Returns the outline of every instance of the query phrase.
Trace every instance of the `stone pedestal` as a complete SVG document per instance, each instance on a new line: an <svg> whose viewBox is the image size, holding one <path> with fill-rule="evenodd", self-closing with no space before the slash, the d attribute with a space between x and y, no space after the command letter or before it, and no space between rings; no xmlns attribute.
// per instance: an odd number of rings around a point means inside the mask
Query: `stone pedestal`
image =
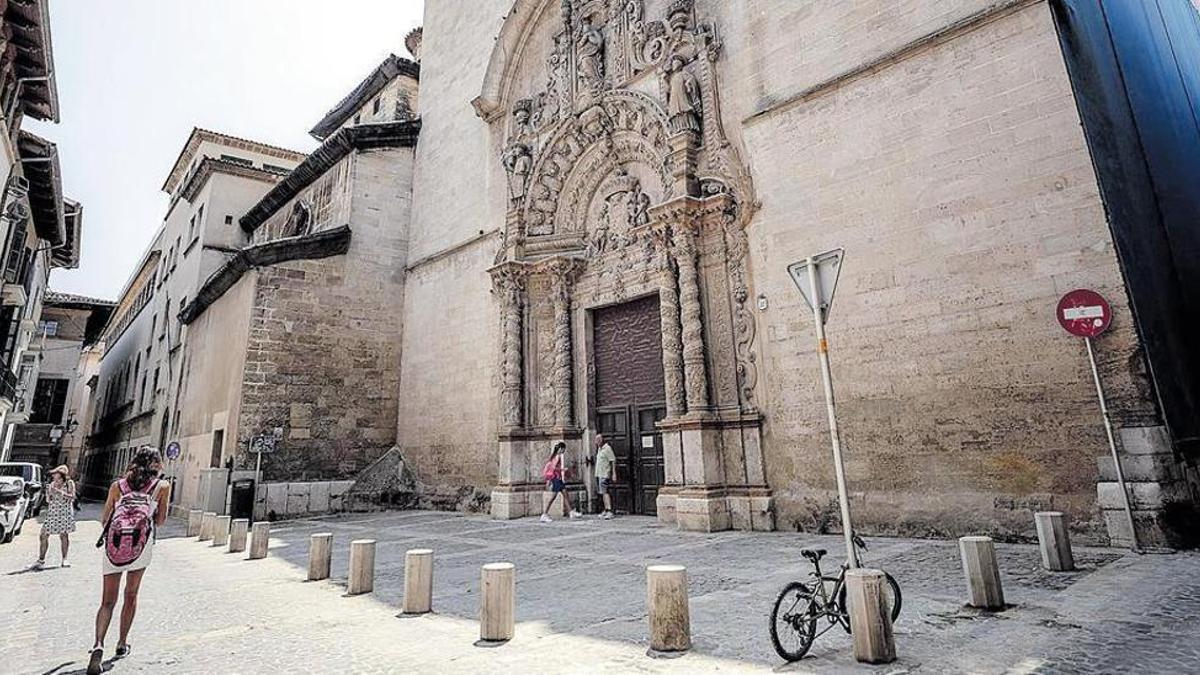
<svg viewBox="0 0 1200 675"><path fill-rule="evenodd" d="M252 530L251 547L248 559L262 559L266 557L268 552L270 526L269 522L263 521L254 523Z"/></svg>
<svg viewBox="0 0 1200 675"><path fill-rule="evenodd" d="M232 518L229 516L218 516L215 521L212 540L212 546L217 547L224 547L228 545Z"/></svg>
<svg viewBox="0 0 1200 675"><path fill-rule="evenodd" d="M484 565L481 572L480 611L480 640L486 642L500 642L512 639L515 629L515 566L510 563L493 563Z"/></svg>
<svg viewBox="0 0 1200 675"><path fill-rule="evenodd" d="M859 662L878 664L891 662L897 659L891 620L891 612L886 593L887 582L883 571L870 569L851 569L846 572L847 606L851 627L854 655Z"/></svg>
<svg viewBox="0 0 1200 675"><path fill-rule="evenodd" d="M689 602L687 588L686 567L678 565L656 565L647 567L647 602L650 644L652 650L666 652L686 651L691 648Z"/></svg>
<svg viewBox="0 0 1200 675"><path fill-rule="evenodd" d="M309 581L313 581L327 579L330 575L332 544L332 533L320 533L311 535L310 540L308 571L307 577Z"/></svg>
<svg viewBox="0 0 1200 675"><path fill-rule="evenodd" d="M430 612L432 607L433 553L432 549L415 549L406 551L404 581L404 595L402 613L407 614L420 614Z"/></svg>
<svg viewBox="0 0 1200 675"><path fill-rule="evenodd" d="M352 540L350 548L348 583L347 595L356 595L373 592L375 553L376 541L371 539Z"/></svg>
<svg viewBox="0 0 1200 675"><path fill-rule="evenodd" d="M215 530L217 514L214 512L204 512L202 516L198 541L211 541Z"/></svg>
<svg viewBox="0 0 1200 675"><path fill-rule="evenodd" d="M1060 512L1037 512L1035 516L1035 524L1038 536L1043 568L1052 571L1070 571L1075 569L1069 535L1064 515Z"/></svg>
<svg viewBox="0 0 1200 675"><path fill-rule="evenodd" d="M1003 609L1005 604L1001 583L1000 573L992 538L979 536L967 536L959 539L962 564L968 590L969 604L974 607L994 610Z"/></svg>
<svg viewBox="0 0 1200 675"><path fill-rule="evenodd" d="M194 537L199 536L203 517L203 511L198 509L193 509L188 511L188 522L186 534L189 537Z"/></svg>
<svg viewBox="0 0 1200 675"><path fill-rule="evenodd" d="M247 538L249 523L248 519L235 519L231 523L228 551L232 553L241 552L246 549Z"/></svg>

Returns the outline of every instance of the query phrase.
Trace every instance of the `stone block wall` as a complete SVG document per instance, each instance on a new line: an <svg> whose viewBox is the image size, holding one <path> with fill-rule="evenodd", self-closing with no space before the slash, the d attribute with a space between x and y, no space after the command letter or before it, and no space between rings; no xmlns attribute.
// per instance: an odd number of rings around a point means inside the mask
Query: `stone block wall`
<svg viewBox="0 0 1200 675"><path fill-rule="evenodd" d="M404 288L402 270L407 257L409 206L411 202L412 150L401 148L354 153L349 170L351 244L346 254L324 259L286 262L259 270L251 317L238 430L239 450L244 453L251 437L281 427L284 431L279 450L263 461L266 478L302 481L352 478L395 443ZM244 455L240 463L248 466L252 459Z"/></svg>
<svg viewBox="0 0 1200 675"><path fill-rule="evenodd" d="M1112 302L1114 326L1095 344L1117 424L1151 425L1156 416L1129 307L1050 14L1044 2L1029 4L914 51L904 59L748 121L745 132L763 209L749 228L756 290L769 298L769 310L759 313L768 481L775 490L780 528L820 529L836 522L834 479L810 313L785 271L788 263L840 245L847 253L827 329L854 516L871 532L948 536L982 530L1001 537L1031 537L1033 510L1063 509L1086 540L1103 540L1107 533L1096 502L1096 458L1107 448L1083 343L1058 327L1053 313L1060 295L1077 287L1095 288Z"/></svg>
<svg viewBox="0 0 1200 675"><path fill-rule="evenodd" d="M290 482L263 483L257 486L254 510L255 520L275 520L340 512L346 510L347 504L346 497L355 481L340 481Z"/></svg>

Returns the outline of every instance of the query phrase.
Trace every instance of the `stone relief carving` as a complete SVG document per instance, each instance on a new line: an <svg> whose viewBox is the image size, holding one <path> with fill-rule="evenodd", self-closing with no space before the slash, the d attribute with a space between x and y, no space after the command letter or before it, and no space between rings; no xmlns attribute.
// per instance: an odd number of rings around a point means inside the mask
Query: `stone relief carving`
<svg viewBox="0 0 1200 675"><path fill-rule="evenodd" d="M499 297L501 332L501 380L500 417L502 426L510 429L522 427L522 391L521 387L522 353L522 314L525 298L525 273L522 267L514 265L503 265L491 271L495 291Z"/></svg>
<svg viewBox="0 0 1200 675"><path fill-rule="evenodd" d="M722 48L714 26L698 22L693 0L673 0L658 21L646 18L644 0L561 0L561 26L554 29L545 59L545 86L511 103L501 161L508 178L510 203L497 270L512 262L531 264L550 277L538 316L553 317L535 349L552 344L549 354L538 353L539 402L538 421L522 419L521 400L521 308L531 290L512 291L510 281L499 281L504 351L502 413L503 423L572 425L574 385L571 311L578 303L603 304L657 292L660 300L668 416L675 417L734 399L743 412L756 412L757 369L746 231L756 206L750 173L723 132L716 68ZM706 329L732 335L705 345ZM558 259L573 261L567 270L544 264ZM710 383L708 364L720 372ZM709 274L720 274L719 284L706 281Z"/></svg>

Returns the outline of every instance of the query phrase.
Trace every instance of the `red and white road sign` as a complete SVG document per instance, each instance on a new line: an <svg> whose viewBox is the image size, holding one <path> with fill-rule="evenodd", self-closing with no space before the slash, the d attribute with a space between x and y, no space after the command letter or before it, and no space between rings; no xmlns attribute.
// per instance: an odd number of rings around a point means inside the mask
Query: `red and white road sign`
<svg viewBox="0 0 1200 675"><path fill-rule="evenodd" d="M1111 308L1105 299L1096 292L1085 289L1076 289L1064 295L1058 303L1056 319L1064 329L1073 335L1090 338L1098 336L1109 327L1112 317Z"/></svg>

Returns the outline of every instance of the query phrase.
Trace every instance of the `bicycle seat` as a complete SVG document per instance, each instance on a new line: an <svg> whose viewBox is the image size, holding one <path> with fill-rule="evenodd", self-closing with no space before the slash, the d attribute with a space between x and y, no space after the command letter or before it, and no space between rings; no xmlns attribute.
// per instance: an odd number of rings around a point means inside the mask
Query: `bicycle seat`
<svg viewBox="0 0 1200 675"><path fill-rule="evenodd" d="M802 556L816 564L827 552L825 549L810 549L806 548L801 550Z"/></svg>

